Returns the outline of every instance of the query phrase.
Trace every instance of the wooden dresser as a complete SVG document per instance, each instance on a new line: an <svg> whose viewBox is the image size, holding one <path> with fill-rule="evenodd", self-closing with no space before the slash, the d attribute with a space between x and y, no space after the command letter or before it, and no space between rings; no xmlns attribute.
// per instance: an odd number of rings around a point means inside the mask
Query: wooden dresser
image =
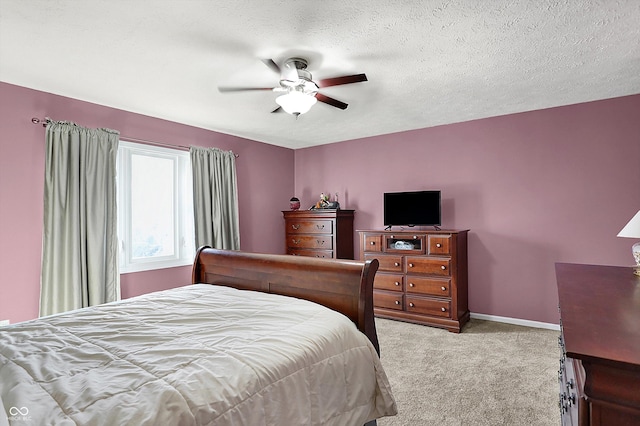
<svg viewBox="0 0 640 426"><path fill-rule="evenodd" d="M366 230L358 232L360 236L360 260L378 259L380 265L374 281L374 311L377 316L444 328L453 332L460 332L463 326L469 319L467 281L467 230L399 231L385 231Z"/></svg>
<svg viewBox="0 0 640 426"><path fill-rule="evenodd" d="M559 341L562 351L560 362L559 379L560 384L559 403L563 425L593 425L610 426L640 425L640 277L633 275L631 267L601 266L557 263L556 273L561 321L561 334Z"/></svg>
<svg viewBox="0 0 640 426"><path fill-rule="evenodd" d="M330 209L312 210L283 211L285 222L286 250L287 254L312 257L342 259L354 259L354 233L353 228L354 210Z"/></svg>

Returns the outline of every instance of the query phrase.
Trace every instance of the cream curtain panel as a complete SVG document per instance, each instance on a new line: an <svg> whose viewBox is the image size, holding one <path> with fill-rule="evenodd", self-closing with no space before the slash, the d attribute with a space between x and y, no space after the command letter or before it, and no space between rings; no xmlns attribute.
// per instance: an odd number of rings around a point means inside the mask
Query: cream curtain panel
<svg viewBox="0 0 640 426"><path fill-rule="evenodd" d="M196 247L207 245L215 248L235 250L240 250L239 223L235 155L230 151L223 151L213 148L190 147L190 153L192 170L195 236Z"/></svg>
<svg viewBox="0 0 640 426"><path fill-rule="evenodd" d="M40 312L42 316L117 300L121 297L118 264L116 186L116 163L119 138L119 132L106 129L87 129L68 122L53 122L47 124L46 135L44 208L44 229L41 284Z"/></svg>

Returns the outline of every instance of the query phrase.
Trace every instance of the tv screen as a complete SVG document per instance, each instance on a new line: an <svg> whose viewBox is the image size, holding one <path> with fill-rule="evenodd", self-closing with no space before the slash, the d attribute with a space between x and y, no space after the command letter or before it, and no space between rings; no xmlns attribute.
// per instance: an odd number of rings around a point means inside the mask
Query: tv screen
<svg viewBox="0 0 640 426"><path fill-rule="evenodd" d="M441 191L413 191L411 192L402 192L384 193L384 226L437 226L441 225Z"/></svg>

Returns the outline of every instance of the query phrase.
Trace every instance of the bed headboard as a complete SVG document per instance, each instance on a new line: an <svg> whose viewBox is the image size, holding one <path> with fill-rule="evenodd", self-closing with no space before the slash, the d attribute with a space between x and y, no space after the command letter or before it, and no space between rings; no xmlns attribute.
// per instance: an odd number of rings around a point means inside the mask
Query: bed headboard
<svg viewBox="0 0 640 426"><path fill-rule="evenodd" d="M373 310L373 280L379 264L376 259L370 261L332 260L286 255L261 254L201 247L197 252L192 271L192 283L205 283L228 286L246 290L253 290L295 297L312 301L321 304L344 314L354 322L360 331L367 335L379 353L379 346L375 326Z"/></svg>

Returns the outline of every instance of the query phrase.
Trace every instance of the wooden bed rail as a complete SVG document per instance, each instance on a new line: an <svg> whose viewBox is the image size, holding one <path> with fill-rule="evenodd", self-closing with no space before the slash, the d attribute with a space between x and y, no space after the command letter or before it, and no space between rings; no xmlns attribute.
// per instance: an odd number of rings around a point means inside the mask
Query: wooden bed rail
<svg viewBox="0 0 640 426"><path fill-rule="evenodd" d="M262 254L202 247L197 251L192 272L192 283L204 283L228 286L245 290L253 290L305 299L328 307L345 315L355 323L358 329L366 335L379 353L379 348L373 312L373 280L379 264L376 259L369 261L333 260L285 255Z"/></svg>

